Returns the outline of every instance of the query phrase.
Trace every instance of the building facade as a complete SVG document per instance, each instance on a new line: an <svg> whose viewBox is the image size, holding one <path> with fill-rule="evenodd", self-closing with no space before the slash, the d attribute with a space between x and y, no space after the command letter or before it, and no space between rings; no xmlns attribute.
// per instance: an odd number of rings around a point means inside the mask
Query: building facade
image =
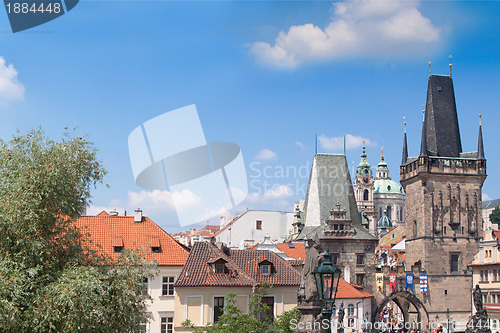
<svg viewBox="0 0 500 333"><path fill-rule="evenodd" d="M267 281L272 287L261 300L269 306L269 314L275 318L284 312L295 308L297 304L297 293L300 282L300 273L274 252L265 250L243 250L233 249L207 242L201 242L194 245L183 269L175 285L176 290L174 327L176 332L189 332L181 327L184 321L188 319L197 326L206 326L216 321L222 313L222 309L226 303L228 293L236 293L235 301L240 310L245 313L249 313L249 301L260 285Z"/></svg>
<svg viewBox="0 0 500 333"><path fill-rule="evenodd" d="M148 323L144 323L144 331L151 333L173 333L174 308L175 292L174 284L178 278L189 254L188 249L179 243L149 218L142 215L142 211L136 210L134 216L119 216L116 212L111 215L104 211L95 216L81 216L75 223L82 233L87 234L95 245L95 250L114 259L118 259L124 249L137 249L141 248L147 251L146 256L147 261L156 261L158 265L158 275L145 282L147 290L153 301L149 301L148 308L151 319Z"/></svg>

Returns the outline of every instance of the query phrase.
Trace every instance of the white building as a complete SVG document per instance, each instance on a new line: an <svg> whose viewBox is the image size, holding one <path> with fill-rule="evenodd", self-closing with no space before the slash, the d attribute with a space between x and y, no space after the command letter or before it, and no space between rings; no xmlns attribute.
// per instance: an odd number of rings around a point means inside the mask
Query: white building
<svg viewBox="0 0 500 333"><path fill-rule="evenodd" d="M291 232L294 214L291 212L265 211L257 210L248 210L231 221L223 226L214 236L217 242L223 243L230 248L249 248L258 243L262 243L267 235L273 243L282 243Z"/></svg>

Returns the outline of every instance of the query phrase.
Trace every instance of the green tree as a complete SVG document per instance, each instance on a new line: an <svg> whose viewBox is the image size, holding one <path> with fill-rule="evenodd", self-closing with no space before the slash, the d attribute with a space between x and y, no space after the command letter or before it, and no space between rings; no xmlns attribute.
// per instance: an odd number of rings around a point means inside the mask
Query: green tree
<svg viewBox="0 0 500 333"><path fill-rule="evenodd" d="M500 206L497 206L492 212L489 216L490 220L493 223L497 223L495 224L500 225Z"/></svg>
<svg viewBox="0 0 500 333"><path fill-rule="evenodd" d="M145 262L144 255L137 251L126 252L116 263L90 250L88 236L82 234L73 225L90 199L90 190L103 181L106 171L98 159L93 144L84 137L73 137L68 131L57 141L48 139L42 130L34 130L25 135L19 133L8 142L0 141L0 257L0 332L131 332L138 329L140 323L146 320L146 301L148 297L143 291L143 280L154 272L154 266Z"/></svg>
<svg viewBox="0 0 500 333"><path fill-rule="evenodd" d="M252 296L249 303L249 313L245 313L240 310L236 303L236 298L237 294L233 293L228 293L225 298L225 305L223 309L223 313L216 322L209 326L203 327L197 327L187 319L182 325L183 327L189 329L195 333L261 333L265 332L286 333L292 333L291 324L292 319L297 319L298 310L294 309L290 311L285 312L281 315L273 323L273 319L270 315L266 315L269 306L261 302L262 297L266 295L266 289L273 287L268 284L262 284Z"/></svg>

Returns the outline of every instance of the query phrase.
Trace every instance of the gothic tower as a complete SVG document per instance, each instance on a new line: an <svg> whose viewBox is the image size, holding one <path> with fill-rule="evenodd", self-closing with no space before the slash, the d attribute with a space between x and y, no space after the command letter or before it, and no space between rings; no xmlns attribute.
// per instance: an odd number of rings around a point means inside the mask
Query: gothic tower
<svg viewBox="0 0 500 333"><path fill-rule="evenodd" d="M446 309L451 309L450 320L467 320L471 310L471 300L472 274L468 267L478 250L479 240L482 235L481 212L481 189L486 176L486 164L480 126L477 152L462 152L462 150L453 84L451 76L429 75L427 98L424 115L420 148L420 155L416 157L408 157L406 131L404 137L402 164L400 168L400 181L406 193L406 262L407 270L411 268L428 274L428 293L423 295L416 293L425 305L431 319L437 315L441 318L446 318Z"/></svg>

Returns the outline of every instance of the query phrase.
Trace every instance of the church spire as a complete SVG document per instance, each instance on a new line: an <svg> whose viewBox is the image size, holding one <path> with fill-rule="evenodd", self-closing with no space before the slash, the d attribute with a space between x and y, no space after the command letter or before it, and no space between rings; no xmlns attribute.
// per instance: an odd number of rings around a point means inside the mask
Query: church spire
<svg viewBox="0 0 500 333"><path fill-rule="evenodd" d="M403 144L402 161L402 165L406 164L408 156L407 146L407 142L406 125L406 121L404 121L404 137ZM404 116L403 118L405 118Z"/></svg>
<svg viewBox="0 0 500 333"><path fill-rule="evenodd" d="M484 152L483 140L482 135L482 130L481 119L482 115L480 113L479 115L479 125L478 144L478 159L485 159Z"/></svg>
<svg viewBox="0 0 500 333"><path fill-rule="evenodd" d="M427 134L426 127L427 127L425 119L425 110L423 110L423 115L422 132L421 145L420 152L420 156L428 156L427 145Z"/></svg>

